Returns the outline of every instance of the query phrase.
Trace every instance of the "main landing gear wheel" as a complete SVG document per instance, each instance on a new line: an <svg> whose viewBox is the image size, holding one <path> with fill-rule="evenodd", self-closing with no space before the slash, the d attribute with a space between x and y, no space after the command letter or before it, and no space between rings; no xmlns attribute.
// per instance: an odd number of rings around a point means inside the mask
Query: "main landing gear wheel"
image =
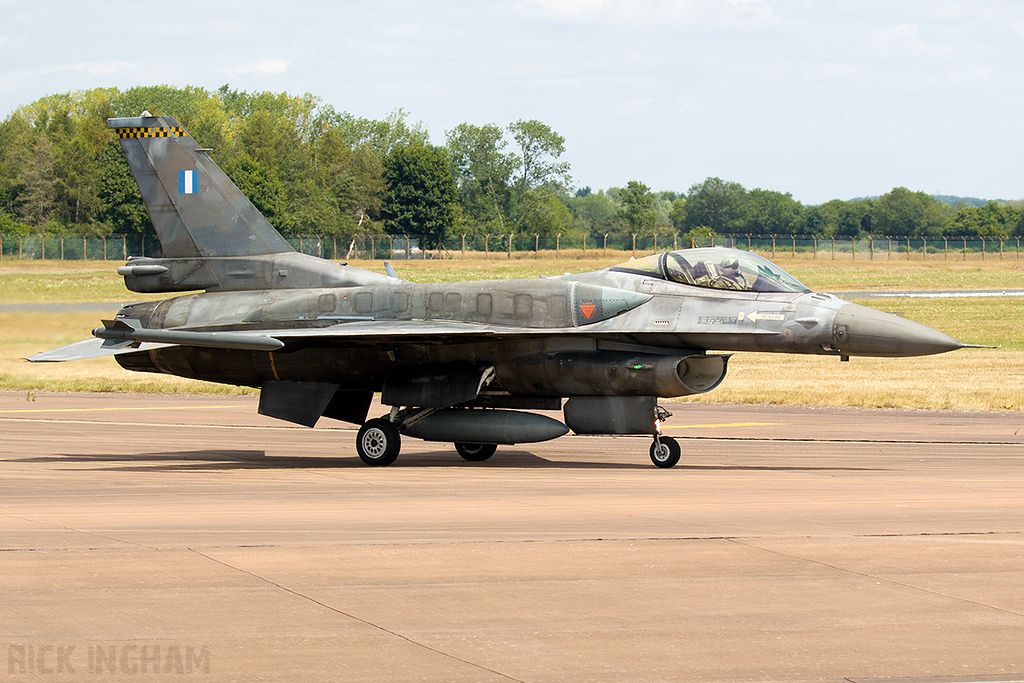
<svg viewBox="0 0 1024 683"><path fill-rule="evenodd" d="M681 449L677 441L670 437L662 436L655 440L650 449L650 456L653 463L660 468L670 468L676 465L680 459Z"/></svg>
<svg viewBox="0 0 1024 683"><path fill-rule="evenodd" d="M454 445L457 451L462 458L468 461L475 462L484 461L491 457L496 451L497 445L491 444L454 442Z"/></svg>
<svg viewBox="0 0 1024 683"><path fill-rule="evenodd" d="M397 427L389 420L385 418L375 418L364 423L357 435L356 446L359 456L365 464L373 466L386 466L392 464L398 457L401 446L401 438Z"/></svg>

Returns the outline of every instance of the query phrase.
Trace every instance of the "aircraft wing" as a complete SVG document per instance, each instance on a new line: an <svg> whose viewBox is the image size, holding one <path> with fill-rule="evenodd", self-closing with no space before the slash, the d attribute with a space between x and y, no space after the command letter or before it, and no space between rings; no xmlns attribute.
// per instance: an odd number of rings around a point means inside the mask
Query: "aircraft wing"
<svg viewBox="0 0 1024 683"><path fill-rule="evenodd" d="M492 338L500 328L447 321L363 321L338 324L323 328L271 329L236 331L209 331L198 329L144 329L137 320L104 321L105 326L94 330L96 337L33 355L25 359L32 362L62 362L151 350L175 345L262 351L275 351L294 343L337 341L359 341L369 343L379 343L389 340L463 339L474 336ZM508 328L506 332L522 334L522 328Z"/></svg>

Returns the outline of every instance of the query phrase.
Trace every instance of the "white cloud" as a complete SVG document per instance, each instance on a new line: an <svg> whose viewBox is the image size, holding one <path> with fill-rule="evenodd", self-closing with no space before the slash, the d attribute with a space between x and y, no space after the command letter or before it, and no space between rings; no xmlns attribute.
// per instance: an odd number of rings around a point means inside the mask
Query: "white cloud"
<svg viewBox="0 0 1024 683"><path fill-rule="evenodd" d="M727 22L740 18L770 19L775 17L775 11L766 0L681 0L519 0L515 6L521 13L528 16L539 15L546 20L560 22L639 26L653 26L699 20L712 23Z"/></svg>
<svg viewBox="0 0 1024 683"><path fill-rule="evenodd" d="M72 71L84 73L95 76L109 76L119 72L135 70L140 67L136 63L114 60L102 62L81 62L70 64L57 65L43 70L43 73L59 73Z"/></svg>
<svg viewBox="0 0 1024 683"><path fill-rule="evenodd" d="M230 76L249 74L257 74L261 75L278 74L284 73L290 65L290 61L286 59L274 59L264 58L246 64L223 68L219 71Z"/></svg>
<svg viewBox="0 0 1024 683"><path fill-rule="evenodd" d="M906 52L921 55L940 55L947 56L952 53L952 46L940 43L926 40L920 37L920 27L916 24L902 23L892 27L875 30L871 37L872 42L879 51L884 53L899 52Z"/></svg>

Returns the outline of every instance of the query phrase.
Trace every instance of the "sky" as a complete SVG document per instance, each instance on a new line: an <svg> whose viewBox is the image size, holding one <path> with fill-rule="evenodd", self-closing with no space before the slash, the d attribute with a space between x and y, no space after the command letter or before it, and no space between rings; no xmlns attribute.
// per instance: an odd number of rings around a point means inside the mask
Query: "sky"
<svg viewBox="0 0 1024 683"><path fill-rule="evenodd" d="M929 193L1007 199L1024 198L1024 4L1016 0L481 0L345 0L325 2L251 0L97 5L87 2L0 0L0 118L46 95L100 87L169 84L315 95L335 108L361 117L382 118L399 107L428 129L432 142L443 145L446 131L463 122L505 125L521 119L540 119L564 137L575 186L604 189L637 180L656 190L684 191L712 175L755 188L787 192L806 204L882 194L899 185Z"/></svg>

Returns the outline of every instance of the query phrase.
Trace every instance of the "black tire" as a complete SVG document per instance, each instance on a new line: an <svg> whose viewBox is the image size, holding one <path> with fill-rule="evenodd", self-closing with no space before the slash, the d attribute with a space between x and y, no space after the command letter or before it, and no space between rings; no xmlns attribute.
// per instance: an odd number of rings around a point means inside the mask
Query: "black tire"
<svg viewBox="0 0 1024 683"><path fill-rule="evenodd" d="M484 461L488 459L496 452L497 444L464 443L462 442L455 442L454 446L461 457L467 461L476 462Z"/></svg>
<svg viewBox="0 0 1024 683"><path fill-rule="evenodd" d="M653 463L660 468L670 468L676 465L679 461L681 453L681 449L677 441L670 437L662 437L651 445L650 456Z"/></svg>
<svg viewBox="0 0 1024 683"><path fill-rule="evenodd" d="M401 446L401 436L394 424L385 418L377 418L366 421L358 432L356 443L357 452L364 463L371 466L386 466L392 464L398 457Z"/></svg>

